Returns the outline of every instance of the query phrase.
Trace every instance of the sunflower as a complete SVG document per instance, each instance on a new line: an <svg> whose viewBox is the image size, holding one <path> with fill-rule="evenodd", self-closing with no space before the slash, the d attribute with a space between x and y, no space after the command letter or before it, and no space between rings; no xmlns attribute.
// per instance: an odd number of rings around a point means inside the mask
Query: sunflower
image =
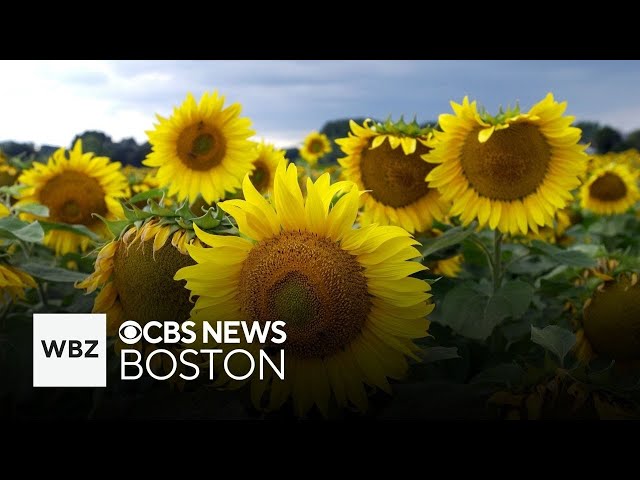
<svg viewBox="0 0 640 480"><path fill-rule="evenodd" d="M440 275L451 278L456 278L462 269L463 255L458 253L457 255L439 260L435 261L431 272L435 275Z"/></svg>
<svg viewBox="0 0 640 480"><path fill-rule="evenodd" d="M430 228L434 219L442 220L448 209L448 203L444 201L437 190L429 187L424 181L425 176L435 167L421 159L421 155L429 153L433 146L433 135L430 129L414 129L410 131L405 128L398 128L397 124L369 124L370 120L365 120L362 126L351 120L349 138L340 139L336 141L347 156L339 160L346 178L356 183L359 189L368 191L363 195L364 209L361 219L363 225L374 223L400 226L410 232L421 232Z"/></svg>
<svg viewBox="0 0 640 480"><path fill-rule="evenodd" d="M311 166L316 165L319 159L332 151L332 149L330 141L326 135L313 130L305 139L302 147L299 152L301 157Z"/></svg>
<svg viewBox="0 0 640 480"><path fill-rule="evenodd" d="M276 150L274 146L263 141L255 144L257 155L254 160L253 164L254 168L251 174L250 180L258 191L263 194L272 192L276 169L279 163L286 158L284 150Z"/></svg>
<svg viewBox="0 0 640 480"><path fill-rule="evenodd" d="M640 360L640 284L638 284L638 273L622 273L615 278L607 275L603 275L605 282L599 285L592 296L585 302L582 319L582 328L578 330L575 351L578 358L586 364L595 356L602 355L622 363L634 363Z"/></svg>
<svg viewBox="0 0 640 480"><path fill-rule="evenodd" d="M332 392L339 407L351 403L364 412L368 404L364 383L389 391L388 378L402 378L407 368L406 356L416 357L417 348L412 339L426 336L429 323L425 316L432 311L428 282L409 276L426 268L418 262L408 260L421 256L410 233L398 227L372 225L357 229L352 228L358 212L360 193L351 182L330 183L329 174L324 174L315 182L308 180L306 202L298 185L296 166L280 164L276 173L272 200L264 199L246 177L243 184L245 200L222 201L220 208L235 217L242 237L225 237L207 234L196 228L197 237L212 249L188 245L187 249L197 264L180 270L174 278L187 281L186 287L198 298L192 312L192 320L201 325L202 321L246 320L263 322L277 320L286 321L285 379L250 380L254 405L261 408L264 395L271 409L277 409L291 396L297 414L303 416L315 403L326 416ZM332 201L338 192L344 193L333 206ZM274 363L280 357L274 352ZM258 348L253 344L243 348Z"/></svg>
<svg viewBox="0 0 640 480"><path fill-rule="evenodd" d="M127 179L120 171L121 163L111 161L106 157L95 157L92 152L82 153L82 140L77 140L67 157L64 147L57 150L46 164L34 162L32 169L24 170L18 180L28 187L21 191L17 205L36 202L48 207L50 216L47 220L62 223L83 225L102 236L108 232L105 224L92 214L97 214L108 219L116 218L122 215L122 208L117 199L128 196L129 191ZM44 243L54 249L57 255L86 250L90 241L89 237L64 230L51 230L45 235ZM25 220L34 221L42 218L29 214L22 214Z"/></svg>
<svg viewBox="0 0 640 480"><path fill-rule="evenodd" d="M567 102L557 103L550 92L545 98L522 115L518 109L502 112L495 117L479 113L475 101L471 103L466 96L461 105L451 102L455 115L441 114L438 122L444 132L436 132L438 142L430 154L423 157L426 161L438 164L426 177L431 187L438 188L445 199L454 201L450 215L458 215L465 226L477 218L481 228L488 223L490 228L513 234L520 232L526 235L530 228L536 233L539 226L552 225L555 211L573 199L571 191L580 184L579 176L586 168L586 146L578 144L581 130L570 125L575 118L562 115Z"/></svg>
<svg viewBox="0 0 640 480"><path fill-rule="evenodd" d="M159 122L152 131L146 132L153 150L142 163L148 166L159 167L157 175L160 185L169 185L168 196L177 195L179 202L187 198L192 204L200 193L208 204L225 197L225 192L235 192L245 174L251 170L256 151L248 138L254 134L250 127L251 123L249 119L240 117L241 106L236 103L223 109L224 98L215 93L204 93L198 104L190 92L181 106L174 109L173 115L168 119L157 115Z"/></svg>
<svg viewBox="0 0 640 480"><path fill-rule="evenodd" d="M13 166L8 163L8 157L0 149L0 186L6 186L13 185L18 175L18 170Z"/></svg>
<svg viewBox="0 0 640 480"><path fill-rule="evenodd" d="M590 178L594 171L610 164L620 165L624 165L633 171L640 168L640 152L634 149L630 149L622 152L608 152L603 154L595 155L589 157L588 166L585 177Z"/></svg>
<svg viewBox="0 0 640 480"><path fill-rule="evenodd" d="M36 282L30 275L16 267L3 262L0 266L0 305L4 305L13 301L14 302L18 299L25 299L24 289L28 288L36 288Z"/></svg>
<svg viewBox="0 0 640 480"><path fill-rule="evenodd" d="M136 194L148 191L160 187L160 183L156 176L157 171L148 171L144 172L139 172L143 175L133 177L134 182L131 182L131 176L130 181L132 192Z"/></svg>
<svg viewBox="0 0 640 480"><path fill-rule="evenodd" d="M569 207L555 211L554 221L553 225L539 228L538 232L528 232L528 238L531 239L541 240L553 244L568 245L572 243L573 238L566 235L566 231L573 225L580 222L577 219L577 215Z"/></svg>
<svg viewBox="0 0 640 480"><path fill-rule="evenodd" d="M177 230L152 218L140 227L132 226L100 250L95 263L94 272L75 287L85 289L87 294L101 288L93 306L93 313L107 313L107 335L116 335L121 324L126 320L134 320L141 324L152 320L161 321L183 321L188 319L191 308L188 291L183 288L184 282L177 282L173 280L174 273L184 266L195 264L186 251L187 232L181 228Z"/></svg>
<svg viewBox="0 0 640 480"><path fill-rule="evenodd" d="M580 191L582 208L591 210L597 214L606 215L611 215L624 213L635 204L640 197L637 185L637 176L627 165L610 163L595 170Z"/></svg>

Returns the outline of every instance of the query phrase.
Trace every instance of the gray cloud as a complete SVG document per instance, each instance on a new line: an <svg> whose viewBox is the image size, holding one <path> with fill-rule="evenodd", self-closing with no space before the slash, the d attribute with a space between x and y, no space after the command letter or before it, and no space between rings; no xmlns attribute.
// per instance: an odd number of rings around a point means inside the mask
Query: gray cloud
<svg viewBox="0 0 640 480"><path fill-rule="evenodd" d="M189 90L198 98L204 91L216 89L230 102L241 102L244 114L250 117L258 134L292 142L300 141L306 132L320 128L326 120L358 116L384 117L417 116L420 121L436 120L439 114L450 112L449 100L460 102L466 94L491 110L519 101L525 110L552 90L557 100L568 100L568 113L582 119L606 122L626 132L640 127L640 61L452 61L128 61L78 62L66 68L55 68L56 64L43 65L37 72L56 88L71 87L70 100L80 102L87 98L104 102L105 113L91 124L113 134L133 136L139 140L145 140L144 131L152 127L155 113L169 115L173 107L181 103ZM72 137L75 131L64 134Z"/></svg>

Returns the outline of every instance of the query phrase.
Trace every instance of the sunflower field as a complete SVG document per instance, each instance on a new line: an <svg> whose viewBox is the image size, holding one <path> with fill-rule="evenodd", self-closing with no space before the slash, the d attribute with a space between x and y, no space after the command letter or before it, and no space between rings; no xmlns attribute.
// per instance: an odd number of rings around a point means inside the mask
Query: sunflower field
<svg viewBox="0 0 640 480"><path fill-rule="evenodd" d="M431 126L400 120L350 122L350 133L334 141L314 130L303 141L297 155L289 155L268 142L251 140L257 132L238 104L225 104L225 98L216 92L190 95L166 117L160 115L147 133L152 150L138 169L85 150L81 140L54 152L45 162L0 156L0 293L0 417L280 419L640 419L640 224L638 179L640 153L635 150L595 155L581 139L582 132L551 93L525 112L517 106L492 114L465 96ZM165 382L145 375L133 382L121 379L122 325L131 319L143 326L153 321L192 322L199 333L205 322L286 322L285 375L237 378L215 361L197 364L203 374L187 382L163 355L153 355L152 370L169 373ZM33 314L87 313L107 314L107 388L33 388ZM144 359L158 347L141 339L134 347ZM246 371L246 361L235 356L228 366L235 371ZM273 344L263 350L274 363L279 357ZM183 344L163 346L181 356ZM322 160L338 150L338 163Z"/></svg>

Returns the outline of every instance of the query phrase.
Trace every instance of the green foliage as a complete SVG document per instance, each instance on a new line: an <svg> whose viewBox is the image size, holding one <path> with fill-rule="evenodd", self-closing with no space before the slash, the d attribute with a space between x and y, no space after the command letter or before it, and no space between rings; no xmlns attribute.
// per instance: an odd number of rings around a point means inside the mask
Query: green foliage
<svg viewBox="0 0 640 480"><path fill-rule="evenodd" d="M3 218L0 218L0 237L7 239L19 240L30 243L41 243L44 237L44 230L40 223L36 222L30 223L19 220L14 217L7 217Z"/></svg>
<svg viewBox="0 0 640 480"><path fill-rule="evenodd" d="M575 344L576 340L575 334L568 330L556 325L549 325L542 329L532 326L531 329L531 340L535 343L554 353L560 361L560 365L564 365L564 361L566 356Z"/></svg>
<svg viewBox="0 0 640 480"><path fill-rule="evenodd" d="M423 246L422 255L427 259L433 254L451 247L460 244L473 233L475 224L474 224L467 228L460 227L460 226L451 228L445 231L441 236L431 239L422 240L421 242Z"/></svg>
<svg viewBox="0 0 640 480"><path fill-rule="evenodd" d="M49 265L40 262L33 261L22 264L20 268L35 277L39 279L53 282L72 283L83 280L86 276L86 274L65 269Z"/></svg>
<svg viewBox="0 0 640 480"><path fill-rule="evenodd" d="M438 321L444 325L448 326L457 333L471 339L482 341L486 340L492 333L494 329L508 318L519 318L526 310L531 302L533 294L533 286L519 280L512 280L505 283L495 292L488 291L487 287L481 283L467 282L455 287L447 293L442 303L442 315Z"/></svg>

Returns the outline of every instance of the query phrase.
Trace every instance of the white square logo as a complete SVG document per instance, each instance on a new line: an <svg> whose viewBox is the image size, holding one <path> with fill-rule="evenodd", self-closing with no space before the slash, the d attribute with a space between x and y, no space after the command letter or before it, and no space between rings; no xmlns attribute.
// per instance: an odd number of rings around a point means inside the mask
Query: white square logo
<svg viewBox="0 0 640 480"><path fill-rule="evenodd" d="M33 323L33 387L106 387L106 314L62 313L60 314L34 314Z"/></svg>

